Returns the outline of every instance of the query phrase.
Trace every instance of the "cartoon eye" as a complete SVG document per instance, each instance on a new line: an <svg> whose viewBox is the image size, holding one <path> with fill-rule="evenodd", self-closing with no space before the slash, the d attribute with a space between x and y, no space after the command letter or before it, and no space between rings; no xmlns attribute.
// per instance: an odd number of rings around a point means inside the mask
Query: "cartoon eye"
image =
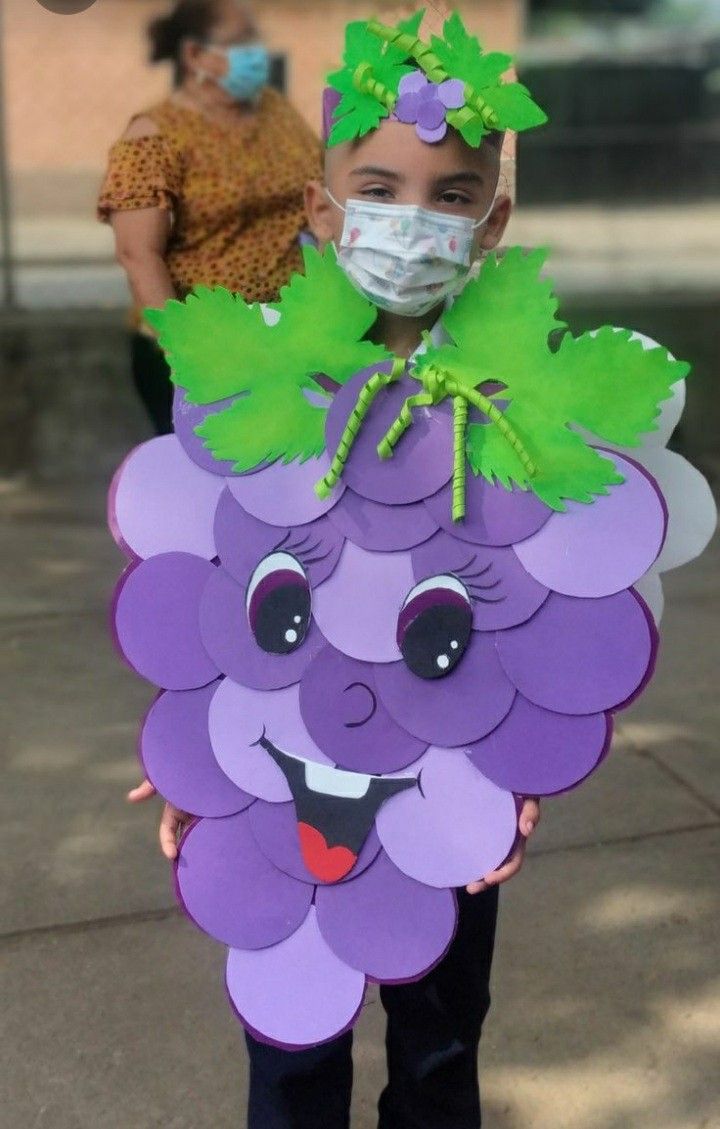
<svg viewBox="0 0 720 1129"><path fill-rule="evenodd" d="M294 556L284 552L274 552L262 560L253 573L247 590L246 603L249 624L258 645L269 654L288 654L296 650L302 643L309 627L311 611L311 594L308 578L302 566Z"/></svg>
<svg viewBox="0 0 720 1129"><path fill-rule="evenodd" d="M463 584L455 576L441 575L426 579L411 590L404 603L398 619L397 636L398 646L409 669L421 678L434 679L446 676L455 668L466 650L471 636L473 617L471 601Z"/></svg>

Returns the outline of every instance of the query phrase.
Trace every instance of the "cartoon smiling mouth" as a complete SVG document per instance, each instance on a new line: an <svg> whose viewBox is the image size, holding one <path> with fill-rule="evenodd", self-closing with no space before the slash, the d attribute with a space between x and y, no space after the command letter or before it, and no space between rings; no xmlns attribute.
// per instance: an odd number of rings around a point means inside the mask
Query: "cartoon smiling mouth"
<svg viewBox="0 0 720 1129"><path fill-rule="evenodd" d="M295 803L299 838L303 861L310 872L323 882L338 882L352 870L372 827L379 809L387 799L418 784L417 777L390 778L352 772L295 757L280 750L263 734L258 743L274 760L285 776Z"/></svg>

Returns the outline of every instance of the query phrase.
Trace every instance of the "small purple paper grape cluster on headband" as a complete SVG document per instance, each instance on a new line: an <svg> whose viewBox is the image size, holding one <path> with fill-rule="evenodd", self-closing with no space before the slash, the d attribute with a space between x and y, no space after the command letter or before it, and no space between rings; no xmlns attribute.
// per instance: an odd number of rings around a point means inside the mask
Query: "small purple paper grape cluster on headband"
<svg viewBox="0 0 720 1129"><path fill-rule="evenodd" d="M324 138L329 147L363 137L379 127L383 120L389 119L415 125L418 136L428 144L442 141L451 125L471 147L477 148L488 133L509 130L521 131L546 123L547 117L520 82L504 82L501 76L512 66L512 56L497 52L484 52L478 40L468 33L457 11L445 22L442 37L432 36L428 44L417 35L425 12L421 11L394 27L372 20L348 24L343 67L329 76L323 102Z"/></svg>

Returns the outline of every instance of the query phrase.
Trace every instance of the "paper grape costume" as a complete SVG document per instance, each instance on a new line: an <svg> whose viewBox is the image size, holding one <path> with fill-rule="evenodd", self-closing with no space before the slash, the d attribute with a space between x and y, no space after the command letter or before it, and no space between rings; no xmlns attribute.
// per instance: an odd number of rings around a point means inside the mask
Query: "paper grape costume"
<svg viewBox="0 0 720 1129"><path fill-rule="evenodd" d="M117 642L130 665L162 689L141 730L141 757L148 776L170 803L199 817L183 838L176 868L177 892L190 918L229 949L226 987L242 1022L262 1040L296 1048L329 1040L355 1022L368 983L418 979L441 959L453 937L457 910L453 891L501 864L514 847L520 798L571 789L596 768L609 749L612 715L641 691L653 670L656 624L662 601L659 573L700 553L714 526L715 507L704 479L665 445L682 411L684 366L656 344L612 327L577 338L564 333L539 252L491 257L407 364L364 339L377 312L351 285L329 251L306 250L306 275L294 277L278 303L261 310L222 290L204 289L147 315L157 328L176 380L176 434L144 443L121 466L111 492L111 525L131 561L115 596Z"/></svg>

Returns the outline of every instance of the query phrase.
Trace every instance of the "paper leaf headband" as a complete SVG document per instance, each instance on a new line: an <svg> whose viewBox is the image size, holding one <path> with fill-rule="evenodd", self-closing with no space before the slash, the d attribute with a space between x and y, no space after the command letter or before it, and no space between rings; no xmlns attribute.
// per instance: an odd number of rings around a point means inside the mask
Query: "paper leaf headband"
<svg viewBox="0 0 720 1129"><path fill-rule="evenodd" d="M513 248L501 259L491 256L445 314L442 323L453 341L428 350L410 362L391 356L383 347L361 340L378 313L349 283L330 246L324 253L305 248L306 276L297 275L270 309L279 320L269 325L259 305L250 306L225 290L198 289L183 302L171 301L162 309L145 312L170 360L174 382L185 389L188 402L205 405L232 398L233 403L208 416L196 431L217 460L231 460L239 474L278 459L286 463L319 455L325 448L325 424L333 390L366 367L379 369L365 383L318 493L327 495L339 480L365 418L382 390L408 373L419 385L378 447L378 458L389 458L412 422L415 409L451 399L454 413L453 482L453 518L463 518L466 468L508 488L530 489L551 508L564 511L566 499L588 503L622 480L612 461L599 453L571 424L617 446L636 446L642 434L655 430L659 404L670 396L672 385L689 373L689 365L673 360L663 347L646 350L629 332L608 327L576 338L567 331L555 350L549 336L568 327L556 318L557 305L550 282L539 277L546 253ZM317 333L317 317L322 311L323 333Z"/></svg>
<svg viewBox="0 0 720 1129"><path fill-rule="evenodd" d="M451 125L471 147L478 148L487 132L510 130L522 131L545 123L548 118L520 82L503 82L501 77L513 63L510 55L484 52L478 40L468 33L457 11L444 23L443 38L432 36L429 45L417 37L424 10L393 28L374 20L348 24L343 68L328 76L329 86L341 96L335 111L327 145L332 146L364 136L387 118L415 125L419 138L430 143L441 141Z"/></svg>

